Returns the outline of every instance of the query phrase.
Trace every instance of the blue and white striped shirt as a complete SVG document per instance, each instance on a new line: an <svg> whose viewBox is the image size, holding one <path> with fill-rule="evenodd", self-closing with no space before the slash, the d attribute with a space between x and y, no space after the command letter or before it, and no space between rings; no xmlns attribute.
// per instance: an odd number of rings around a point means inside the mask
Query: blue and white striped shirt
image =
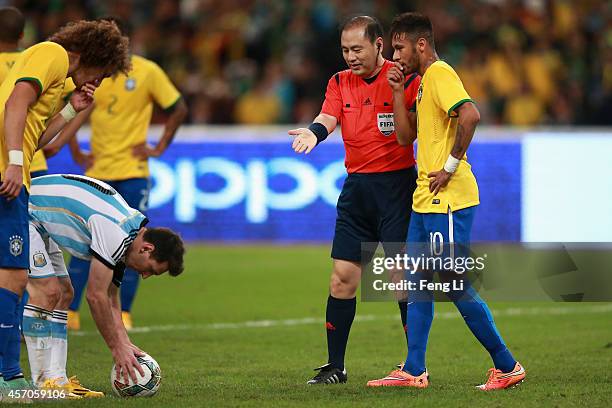
<svg viewBox="0 0 612 408"><path fill-rule="evenodd" d="M65 174L44 176L33 179L30 191L29 204L30 221L40 233L49 237L61 248L80 259L90 259L93 255L112 270L123 259L129 246L134 240L140 228L147 223L146 217L137 210L130 207L116 190L104 182L86 176Z"/></svg>

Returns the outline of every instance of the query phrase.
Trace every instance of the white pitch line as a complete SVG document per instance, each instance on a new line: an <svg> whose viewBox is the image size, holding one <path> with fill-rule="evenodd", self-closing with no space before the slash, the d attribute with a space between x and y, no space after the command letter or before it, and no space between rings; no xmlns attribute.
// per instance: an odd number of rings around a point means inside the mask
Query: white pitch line
<svg viewBox="0 0 612 408"><path fill-rule="evenodd" d="M142 333L174 331L213 330L244 329L297 326L324 324L325 320L321 318L316 318L311 317L304 318L273 320L261 320L230 323L190 324L166 325L149 326L137 327L131 330L130 333ZM559 315L585 313L601 313L612 312L612 304L605 304L596 306L582 307L541 307L521 308L519 307L495 310L491 310L494 316L510 316L543 315ZM355 321L364 322L398 319L398 315L356 315ZM447 312L435 313L435 319L456 319L461 316L457 311ZM70 334L76 336L86 336L98 334L98 331L69 331Z"/></svg>

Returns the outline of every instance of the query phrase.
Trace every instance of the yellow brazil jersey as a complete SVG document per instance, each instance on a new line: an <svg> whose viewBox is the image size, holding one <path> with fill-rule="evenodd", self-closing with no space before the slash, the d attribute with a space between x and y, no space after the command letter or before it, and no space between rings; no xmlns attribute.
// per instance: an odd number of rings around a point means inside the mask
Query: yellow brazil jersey
<svg viewBox="0 0 612 408"><path fill-rule="evenodd" d="M9 70L14 64L21 51L16 51L12 52L0 53L0 85L8 74ZM42 151L43 150L37 150L32 159L30 166L30 173L41 171L46 171L48 168L46 158ZM66 79L64 89L62 95L62 103L57 105L55 111L51 116L52 117L62 109L64 105L68 100L75 88L75 86L71 78Z"/></svg>
<svg viewBox="0 0 612 408"><path fill-rule="evenodd" d="M417 162L418 172L417 187L413 199L413 211L420 213L446 213L449 208L454 211L480 204L479 203L478 187L466 155L462 158L455 172L450 179L448 184L435 196L429 190L429 182L428 173L442 169L454 145L457 128L457 114L453 111L462 104L471 100L464 88L460 79L451 66L442 61L435 61L426 71L422 79L417 98Z"/></svg>
<svg viewBox="0 0 612 408"><path fill-rule="evenodd" d="M30 167L30 174L41 171L47 171L48 169L46 158L42 150L37 150L34 155L31 162Z"/></svg>
<svg viewBox="0 0 612 408"><path fill-rule="evenodd" d="M42 42L31 47L20 53L13 66L0 87L0 173L4 172L8 164L8 154L5 143L4 125L5 105L14 88L15 84L21 81L30 81L37 85L38 99L28 110L23 138L23 149L24 157L23 176L24 184L29 190L30 180L30 164L37 148L39 139L46 127L47 122L52 116L60 102L68 70L69 62L67 51L55 42Z"/></svg>
<svg viewBox="0 0 612 408"><path fill-rule="evenodd" d="M122 180L132 178L145 178L149 176L148 161L135 158L132 153L133 147L146 141L147 133L152 114L154 102L164 109L172 107L180 98L180 94L167 76L157 64L142 57L131 56L132 69L127 75L121 74L105 79L95 93L95 107L91 116L91 150L94 157L94 165L86 171L86 175L103 180Z"/></svg>
<svg viewBox="0 0 612 408"><path fill-rule="evenodd" d="M71 95L75 88L74 82L71 78L67 78L65 82L64 89L62 93L61 99L61 103L57 105L55 110L51 117L55 116L68 102ZM37 150L35 153L30 166L30 173L49 170L48 169L46 158L42 150Z"/></svg>
<svg viewBox="0 0 612 408"><path fill-rule="evenodd" d="M12 52L4 52L0 53L0 84L3 82L11 68L14 64L21 51L16 51Z"/></svg>

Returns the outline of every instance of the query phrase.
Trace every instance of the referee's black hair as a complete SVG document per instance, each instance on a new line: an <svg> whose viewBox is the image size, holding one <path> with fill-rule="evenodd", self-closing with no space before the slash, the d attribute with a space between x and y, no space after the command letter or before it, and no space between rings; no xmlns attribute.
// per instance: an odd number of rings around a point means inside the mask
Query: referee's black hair
<svg viewBox="0 0 612 408"><path fill-rule="evenodd" d="M424 38L434 50L435 48L434 37L432 24L430 20L427 16L420 13L412 12L406 12L395 17L392 22L390 30L390 35L392 39L405 34L411 41L415 42L420 38Z"/></svg>
<svg viewBox="0 0 612 408"><path fill-rule="evenodd" d="M384 37L384 32L381 24L375 17L364 15L359 16L355 16L347 19L340 27L340 33L344 32L345 30L357 27L364 26L365 37L371 42L369 43L374 43L378 37Z"/></svg>

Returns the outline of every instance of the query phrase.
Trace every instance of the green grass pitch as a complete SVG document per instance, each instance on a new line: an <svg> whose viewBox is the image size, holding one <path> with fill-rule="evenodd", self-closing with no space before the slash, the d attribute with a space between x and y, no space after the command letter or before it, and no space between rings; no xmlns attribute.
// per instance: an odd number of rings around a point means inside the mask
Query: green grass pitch
<svg viewBox="0 0 612 408"><path fill-rule="evenodd" d="M131 334L132 341L152 355L161 364L163 379L159 393L151 399L120 400L112 395L109 378L113 358L97 333L85 306L82 310L83 328L81 335L69 335L68 375L77 374L85 385L108 394L104 399L43 403L47 406L115 407L120 401L123 406L169 407L222 406L330 406L339 407L426 406L445 407L454 406L489 407L518 406L610 406L612 395L612 304L491 303L497 325L513 353L527 369L527 380L517 388L493 393L478 392L473 386L484 381L491 363L487 354L475 340L451 304L438 304L429 343L428 360L431 382L429 389L367 389L366 381L384 375L405 357L405 344L396 303L359 303L347 351L348 384L314 387L304 384L314 374L311 369L327 361L323 321L331 263L328 246L225 246L201 245L188 248L185 273L176 279L167 276L142 281L133 313L135 324L142 329Z"/></svg>

